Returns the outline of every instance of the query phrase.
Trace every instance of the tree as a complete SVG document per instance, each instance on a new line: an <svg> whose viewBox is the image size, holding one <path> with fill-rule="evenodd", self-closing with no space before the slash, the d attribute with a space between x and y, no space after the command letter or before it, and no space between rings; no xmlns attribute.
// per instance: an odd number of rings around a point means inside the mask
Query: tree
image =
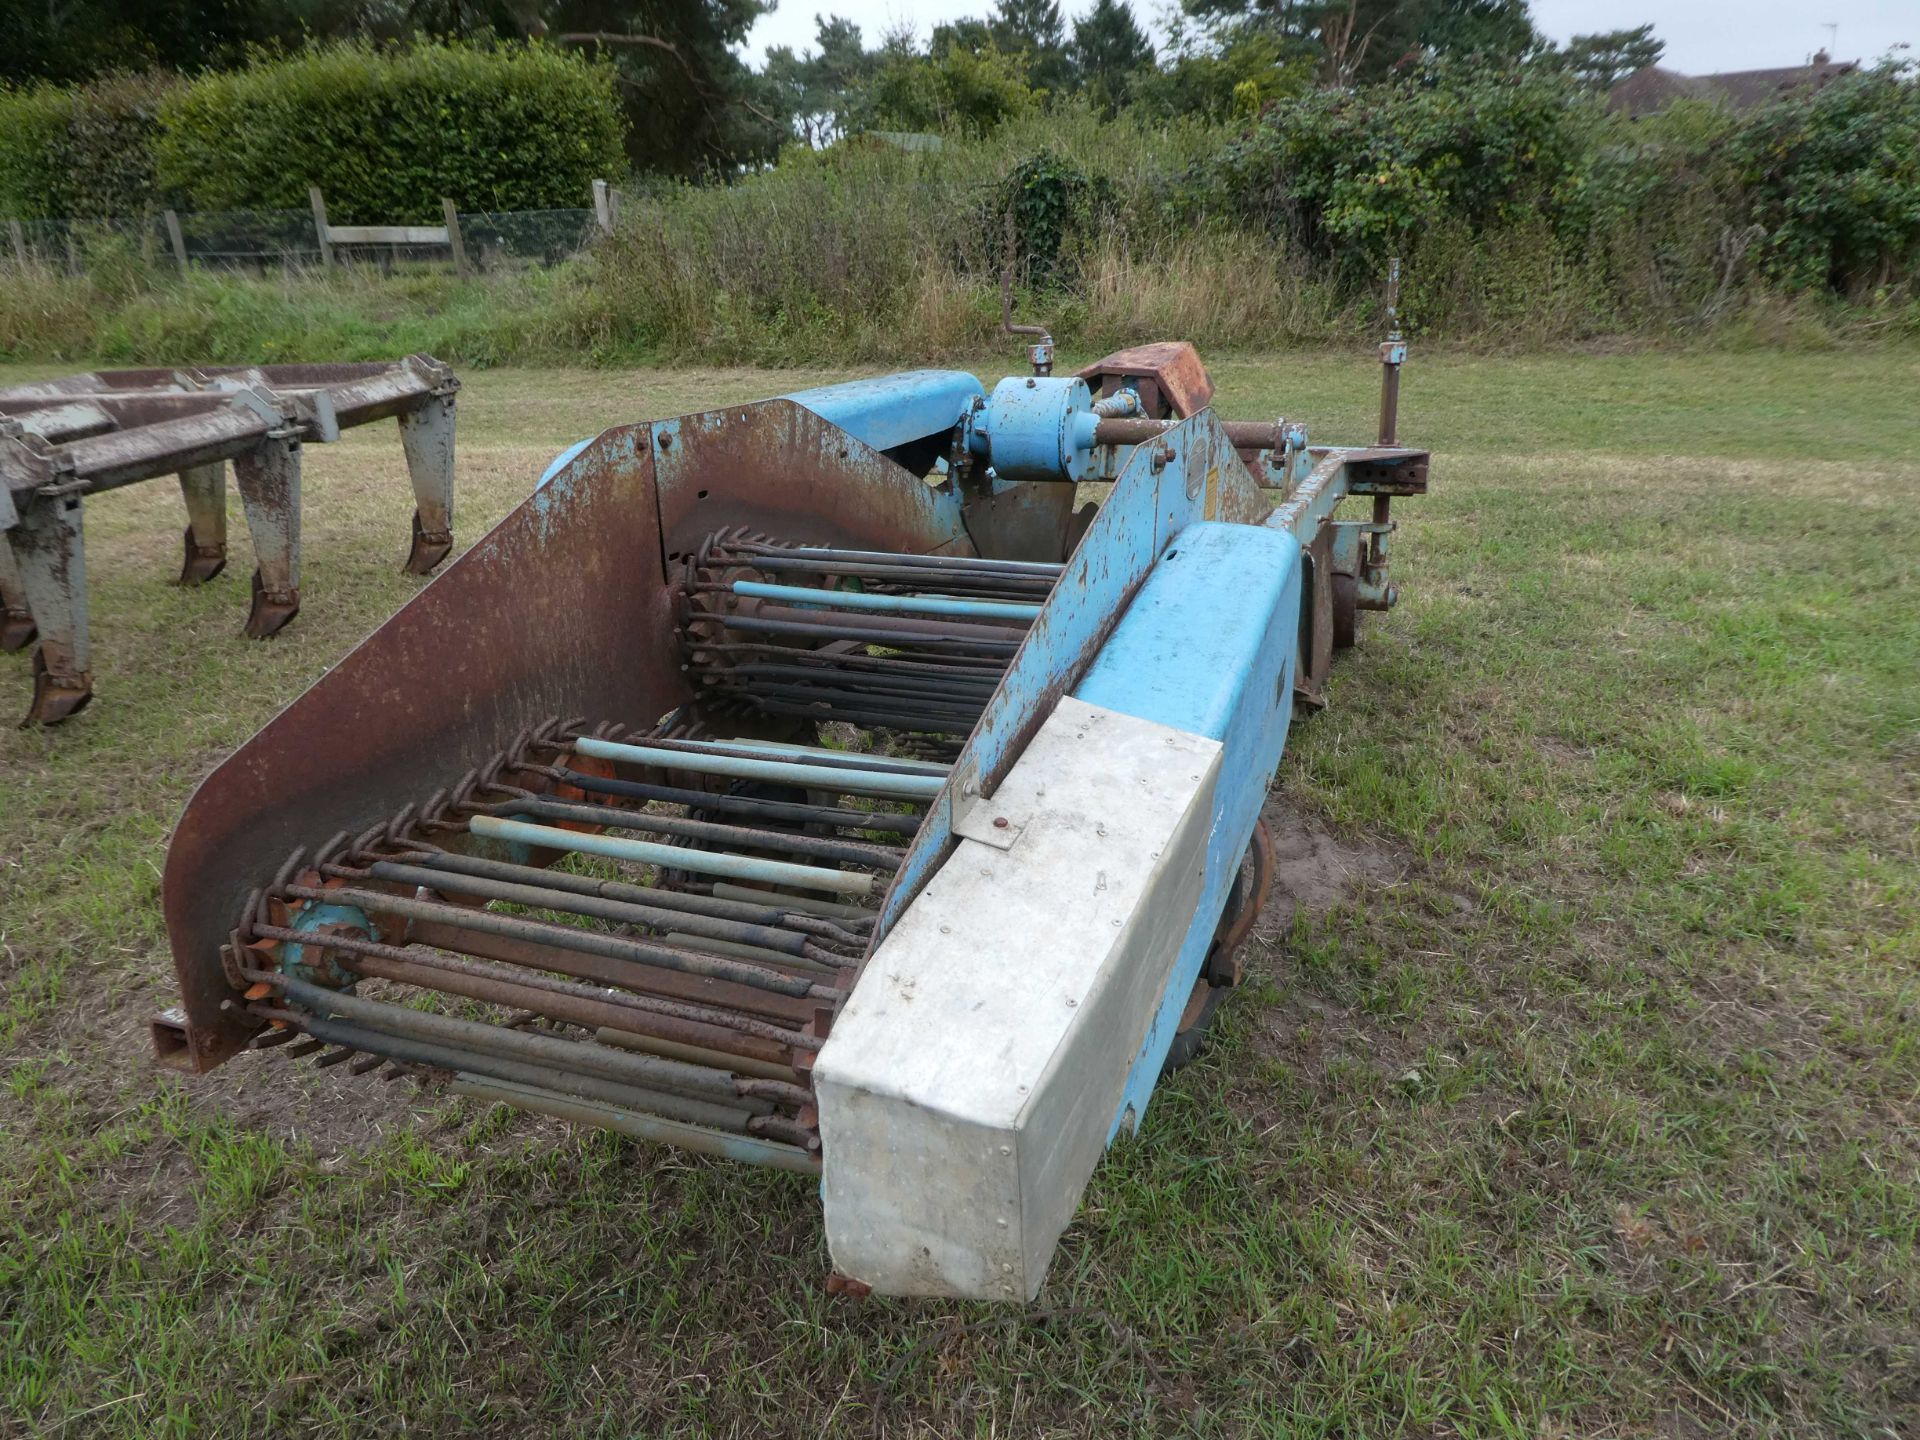
<svg viewBox="0 0 1920 1440"><path fill-rule="evenodd" d="M1082 85L1090 91L1095 102L1112 113L1127 102L1134 74L1152 63L1155 52L1124 0L1096 0L1095 7L1075 23L1071 58Z"/></svg>
<svg viewBox="0 0 1920 1440"><path fill-rule="evenodd" d="M996 39L1006 49L1036 53L1064 48L1066 35L1057 0L996 0L995 13L990 23Z"/></svg>
<svg viewBox="0 0 1920 1440"><path fill-rule="evenodd" d="M895 47L885 50L873 81L856 99L853 124L855 128L931 131L953 128L977 135L988 134L1004 121L1031 108L1037 97L1027 81L1023 56L1003 54L990 39L978 50L952 44L937 56L921 55Z"/></svg>
<svg viewBox="0 0 1920 1440"><path fill-rule="evenodd" d="M627 118L629 156L637 169L685 176L769 161L791 134L790 114L781 114L777 86L751 71L736 53L756 19L772 9L772 0L548 0L527 23L527 31L560 44L600 51L616 60Z"/></svg>
<svg viewBox="0 0 1920 1440"><path fill-rule="evenodd" d="M1132 105L1149 114L1168 117L1191 116L1223 121L1243 111L1255 113L1268 101L1298 93L1310 86L1318 54L1308 42L1259 26L1238 26L1206 37L1198 43L1181 27L1175 26L1168 54L1157 67L1137 72L1131 86Z"/></svg>
<svg viewBox="0 0 1920 1440"><path fill-rule="evenodd" d="M1028 81L1036 87L1056 93L1072 88L1075 76L1067 50L1067 34L1056 0L996 0L995 12L988 23L995 44L1003 53L1024 56Z"/></svg>
<svg viewBox="0 0 1920 1440"><path fill-rule="evenodd" d="M816 16L816 49L797 57L788 46L770 48L763 74L778 96L781 110L793 117L793 123L801 138L811 146L822 146L846 131L856 95L872 78L880 63L880 54L866 50L859 25L841 16Z"/></svg>
<svg viewBox="0 0 1920 1440"><path fill-rule="evenodd" d="M1425 59L1475 59L1510 64L1539 49L1541 40L1533 25L1526 0L1184 0L1189 11L1232 30L1263 29L1291 47L1304 47L1317 58L1321 83L1335 89L1375 80Z"/></svg>
<svg viewBox="0 0 1920 1440"><path fill-rule="evenodd" d="M1415 38L1424 52L1456 59L1469 59L1510 65L1541 47L1542 41L1530 17L1527 0L1429 0L1418 8Z"/></svg>
<svg viewBox="0 0 1920 1440"><path fill-rule="evenodd" d="M268 40L275 32L264 6L249 0L24 0L0 4L0 81L16 84L41 80L62 84L84 81L113 70L194 69L237 61L248 43Z"/></svg>
<svg viewBox="0 0 1920 1440"><path fill-rule="evenodd" d="M1654 36L1650 23L1634 28L1572 37L1558 58L1564 69L1582 83L1603 90L1630 74L1657 63L1664 52L1664 42Z"/></svg>

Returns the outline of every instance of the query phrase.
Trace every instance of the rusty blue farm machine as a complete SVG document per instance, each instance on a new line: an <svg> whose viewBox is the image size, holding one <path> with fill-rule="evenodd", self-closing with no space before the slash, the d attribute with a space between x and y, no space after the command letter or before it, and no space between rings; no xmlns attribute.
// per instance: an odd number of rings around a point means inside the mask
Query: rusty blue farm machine
<svg viewBox="0 0 1920 1440"><path fill-rule="evenodd" d="M182 995L153 1028L161 1059L195 1071L265 1046L366 1075L414 1074L479 1098L819 1179L836 1287L910 1295L1031 1298L1097 1161L1114 1136L1140 1125L1158 1078L1190 1048L1228 986L1274 868L1260 814L1296 707L1323 704L1331 661L1366 611L1389 608L1390 502L1426 491L1429 455L1394 441L1398 338L1388 342L1379 442L1350 449L1314 444L1298 420L1223 421L1192 347L1151 344L1059 376L1044 338L1029 348L1031 370L986 387L970 373L919 370L607 431L559 455L527 501L207 778L186 806L166 862L163 899Z"/></svg>

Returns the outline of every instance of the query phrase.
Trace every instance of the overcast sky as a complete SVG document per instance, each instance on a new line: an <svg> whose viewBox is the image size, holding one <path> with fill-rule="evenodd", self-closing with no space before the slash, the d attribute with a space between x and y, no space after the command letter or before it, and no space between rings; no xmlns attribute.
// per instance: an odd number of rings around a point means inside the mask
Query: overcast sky
<svg viewBox="0 0 1920 1440"><path fill-rule="evenodd" d="M1902 41L1920 48L1920 0L1532 0L1536 24L1554 40L1564 41L1573 34L1634 27L1651 19L1668 46L1662 64L1691 74L1786 66L1804 62L1815 50L1829 46L1838 58L1873 61ZM837 13L857 21L870 45L898 22L912 23L922 40L939 21L988 13L992 0L781 0L776 11L755 25L748 49L756 63L769 45L787 44L799 51L811 46L815 13ZM1135 15L1157 41L1164 36L1168 5L1161 0L1132 0ZM1094 0L1061 0L1067 20L1090 9Z"/></svg>

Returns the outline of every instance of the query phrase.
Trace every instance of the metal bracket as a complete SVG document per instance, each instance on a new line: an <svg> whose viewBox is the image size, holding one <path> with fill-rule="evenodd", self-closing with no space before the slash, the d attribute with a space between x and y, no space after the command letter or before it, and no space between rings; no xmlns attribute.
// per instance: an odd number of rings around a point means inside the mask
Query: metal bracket
<svg viewBox="0 0 1920 1440"><path fill-rule="evenodd" d="M1006 808L987 800L963 797L956 805L952 829L956 835L975 840L1003 851L1010 851L1026 828L1026 819L1007 813Z"/></svg>

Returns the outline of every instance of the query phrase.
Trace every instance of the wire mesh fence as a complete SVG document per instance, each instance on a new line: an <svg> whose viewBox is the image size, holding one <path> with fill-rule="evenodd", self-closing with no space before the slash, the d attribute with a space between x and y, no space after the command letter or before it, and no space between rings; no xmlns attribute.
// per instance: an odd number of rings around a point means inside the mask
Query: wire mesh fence
<svg viewBox="0 0 1920 1440"><path fill-rule="evenodd" d="M137 216L96 219L0 219L0 268L34 268L76 274L129 263L258 273L333 263L452 265L483 271L557 265L584 252L603 229L594 209L582 208L515 212L456 212L450 225L407 228L437 232L432 239L359 241L334 238L326 245L313 213L303 210L163 211Z"/></svg>

